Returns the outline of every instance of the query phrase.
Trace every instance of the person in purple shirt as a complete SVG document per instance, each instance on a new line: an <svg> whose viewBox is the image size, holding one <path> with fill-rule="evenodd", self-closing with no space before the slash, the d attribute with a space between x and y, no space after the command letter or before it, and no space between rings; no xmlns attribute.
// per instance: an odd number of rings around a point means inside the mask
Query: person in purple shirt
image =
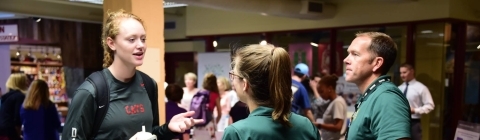
<svg viewBox="0 0 480 140"><path fill-rule="evenodd" d="M178 114L187 112L188 111L179 106L183 97L183 88L176 84L170 84L166 87L165 92L165 94L168 100L165 107L166 109L166 118L167 122L170 121L172 117ZM175 139L184 140L189 140L190 138L190 131L188 130L186 130L183 134L175 137Z"/></svg>
<svg viewBox="0 0 480 140"><path fill-rule="evenodd" d="M49 88L46 82L42 80L33 81L25 100L21 109L20 110L20 115L22 123L24 127L23 136L23 140L58 140L59 138L60 119L55 104L50 101L49 96Z"/></svg>

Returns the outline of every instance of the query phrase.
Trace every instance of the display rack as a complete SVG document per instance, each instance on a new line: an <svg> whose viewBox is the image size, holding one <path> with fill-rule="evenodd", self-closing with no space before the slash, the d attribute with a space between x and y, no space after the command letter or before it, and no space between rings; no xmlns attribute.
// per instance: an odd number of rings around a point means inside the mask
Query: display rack
<svg viewBox="0 0 480 140"><path fill-rule="evenodd" d="M11 67L12 73L17 72L22 72L26 74L30 80L42 79L47 82L49 88L50 96L50 100L55 103L59 112L62 116L66 116L68 109L68 99L67 95L65 91L65 82L63 72L62 64L57 62L49 63L43 63L23 62L19 62L11 61Z"/></svg>

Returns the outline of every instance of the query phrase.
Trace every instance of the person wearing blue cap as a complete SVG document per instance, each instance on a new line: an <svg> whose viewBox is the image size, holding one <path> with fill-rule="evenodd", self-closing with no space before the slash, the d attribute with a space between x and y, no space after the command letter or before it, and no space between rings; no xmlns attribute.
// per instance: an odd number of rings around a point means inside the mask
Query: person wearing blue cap
<svg viewBox="0 0 480 140"><path fill-rule="evenodd" d="M292 87L291 87L293 95L292 108L292 112L306 116L310 121L315 122L314 119L313 114L311 110L311 106L307 90L306 89L301 82L303 80L308 78L309 68L306 64L302 63L300 63L296 65L294 69L294 73L292 77Z"/></svg>

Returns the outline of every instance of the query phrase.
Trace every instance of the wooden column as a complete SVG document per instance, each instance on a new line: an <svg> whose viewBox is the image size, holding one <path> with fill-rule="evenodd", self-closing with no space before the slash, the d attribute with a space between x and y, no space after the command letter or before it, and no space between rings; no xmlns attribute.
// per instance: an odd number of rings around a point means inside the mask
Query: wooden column
<svg viewBox="0 0 480 140"><path fill-rule="evenodd" d="M406 56L407 54L406 62L411 64L411 65L415 66L415 49L416 41L415 43L416 29L416 24L411 24L407 25L407 37Z"/></svg>
<svg viewBox="0 0 480 140"><path fill-rule="evenodd" d="M205 52L215 52L216 49L215 48L213 44L213 41L215 41L215 37L213 36L207 36L209 37L205 37Z"/></svg>
<svg viewBox="0 0 480 140"><path fill-rule="evenodd" d="M146 43L147 49L145 56L143 65L137 68L146 73L156 81L158 85L158 96L159 110L160 124L165 123L165 106L164 102L165 98L164 84L165 78L164 55L165 51L164 36L163 37L164 29L164 16L163 1L157 0L104 0L103 6L104 10L104 16L109 11L115 11L121 9L131 12L136 15L140 17L143 21L146 29L147 37Z"/></svg>

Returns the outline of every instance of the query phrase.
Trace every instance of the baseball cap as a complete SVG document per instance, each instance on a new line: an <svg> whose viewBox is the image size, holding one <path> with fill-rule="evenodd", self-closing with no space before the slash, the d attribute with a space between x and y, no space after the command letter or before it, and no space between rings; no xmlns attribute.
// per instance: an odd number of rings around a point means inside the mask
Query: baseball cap
<svg viewBox="0 0 480 140"><path fill-rule="evenodd" d="M302 63L300 63L296 65L294 69L294 73L295 72L306 75L306 76L310 76L308 75L309 73L309 68L306 64Z"/></svg>

